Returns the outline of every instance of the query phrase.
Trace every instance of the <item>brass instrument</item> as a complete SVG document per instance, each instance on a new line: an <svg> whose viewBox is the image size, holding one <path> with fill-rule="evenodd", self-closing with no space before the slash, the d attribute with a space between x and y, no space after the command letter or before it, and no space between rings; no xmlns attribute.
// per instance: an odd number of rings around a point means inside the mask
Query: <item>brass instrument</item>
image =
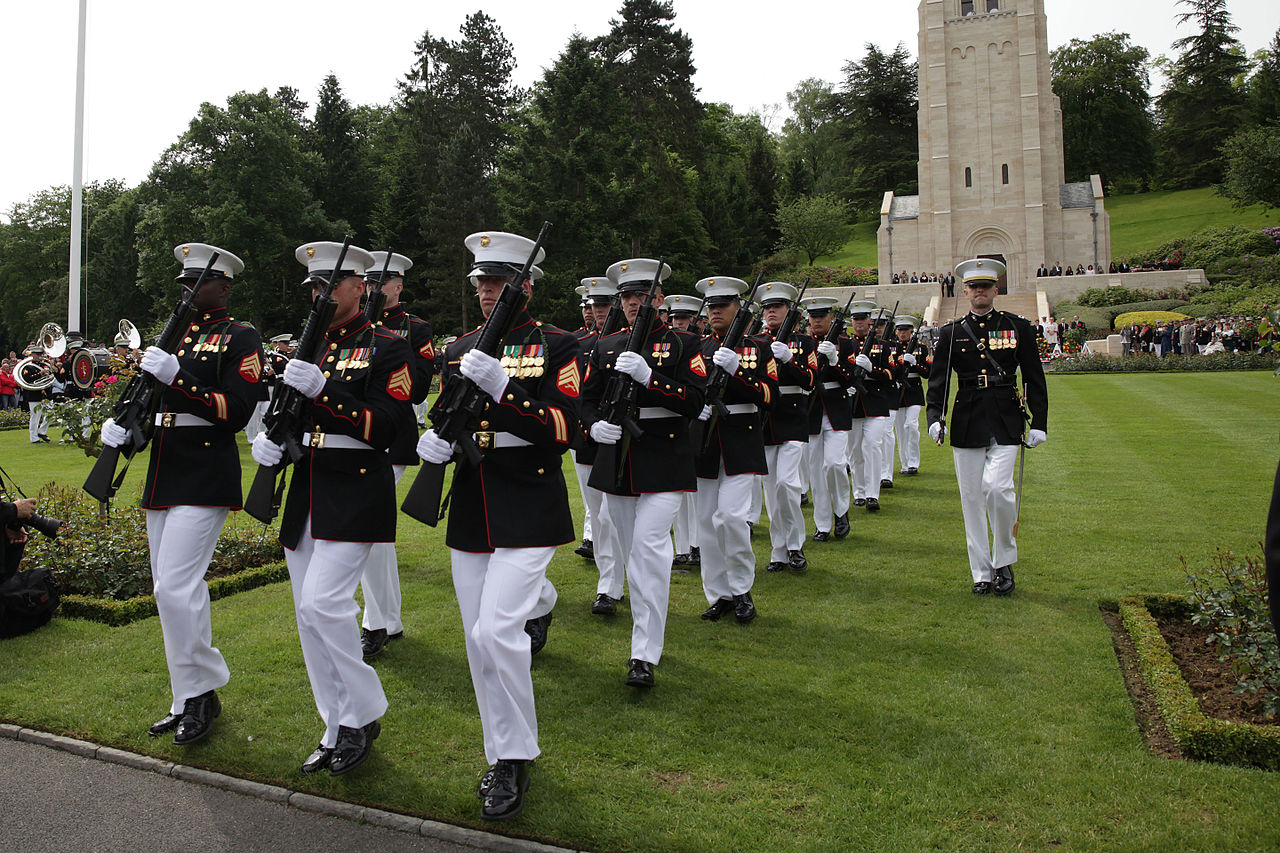
<svg viewBox="0 0 1280 853"><path fill-rule="evenodd" d="M45 391L54 383L54 374L51 366L36 361L35 355L30 355L18 362L13 371L16 384L25 390L32 391ZM45 355L51 359L57 359L65 352L67 343L65 335L56 323L47 323L42 327L39 337L39 342Z"/></svg>

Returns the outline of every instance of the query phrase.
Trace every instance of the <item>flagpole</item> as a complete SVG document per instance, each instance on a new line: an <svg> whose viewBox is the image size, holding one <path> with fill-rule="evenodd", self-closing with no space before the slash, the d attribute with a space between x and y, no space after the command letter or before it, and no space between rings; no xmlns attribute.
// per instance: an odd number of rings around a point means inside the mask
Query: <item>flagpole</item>
<svg viewBox="0 0 1280 853"><path fill-rule="evenodd" d="M79 0L79 10L75 112L71 221L67 331L83 331L81 321L81 235L82 227L84 91L87 0Z"/></svg>

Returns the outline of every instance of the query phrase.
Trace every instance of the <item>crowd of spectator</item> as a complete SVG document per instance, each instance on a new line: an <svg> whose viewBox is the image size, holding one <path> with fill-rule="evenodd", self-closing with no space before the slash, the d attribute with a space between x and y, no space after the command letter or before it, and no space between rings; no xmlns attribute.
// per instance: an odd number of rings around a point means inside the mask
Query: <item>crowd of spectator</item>
<svg viewBox="0 0 1280 853"><path fill-rule="evenodd" d="M1159 322L1131 323L1120 329L1122 356L1147 352L1161 358L1173 355L1210 355L1223 352L1268 352L1273 349L1270 341L1259 342L1256 338L1256 330L1261 318L1234 317L1215 320L1205 319Z"/></svg>

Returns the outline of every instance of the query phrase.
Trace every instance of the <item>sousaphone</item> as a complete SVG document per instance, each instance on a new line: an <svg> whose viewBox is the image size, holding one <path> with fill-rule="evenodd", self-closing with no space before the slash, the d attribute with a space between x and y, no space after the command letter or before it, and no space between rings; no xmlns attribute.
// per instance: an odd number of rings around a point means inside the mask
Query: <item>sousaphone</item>
<svg viewBox="0 0 1280 853"><path fill-rule="evenodd" d="M45 391L54 383L54 372L49 366L35 361L34 356L28 356L17 363L12 371L17 386L29 391ZM67 341L62 329L56 323L47 323L42 327L38 340L46 356L51 359L57 359L65 352Z"/></svg>

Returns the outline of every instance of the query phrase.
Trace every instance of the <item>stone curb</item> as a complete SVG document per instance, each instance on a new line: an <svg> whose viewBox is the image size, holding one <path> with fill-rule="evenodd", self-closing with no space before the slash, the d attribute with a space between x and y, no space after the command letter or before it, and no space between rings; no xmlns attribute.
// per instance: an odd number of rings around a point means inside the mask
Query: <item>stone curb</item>
<svg viewBox="0 0 1280 853"><path fill-rule="evenodd" d="M575 853L571 849L492 834L482 831L326 798L184 765L64 736L56 735L12 724L0 723L0 737L42 745L77 755L176 778L186 782L213 787L315 813L360 823L366 823L393 830L501 853Z"/></svg>

